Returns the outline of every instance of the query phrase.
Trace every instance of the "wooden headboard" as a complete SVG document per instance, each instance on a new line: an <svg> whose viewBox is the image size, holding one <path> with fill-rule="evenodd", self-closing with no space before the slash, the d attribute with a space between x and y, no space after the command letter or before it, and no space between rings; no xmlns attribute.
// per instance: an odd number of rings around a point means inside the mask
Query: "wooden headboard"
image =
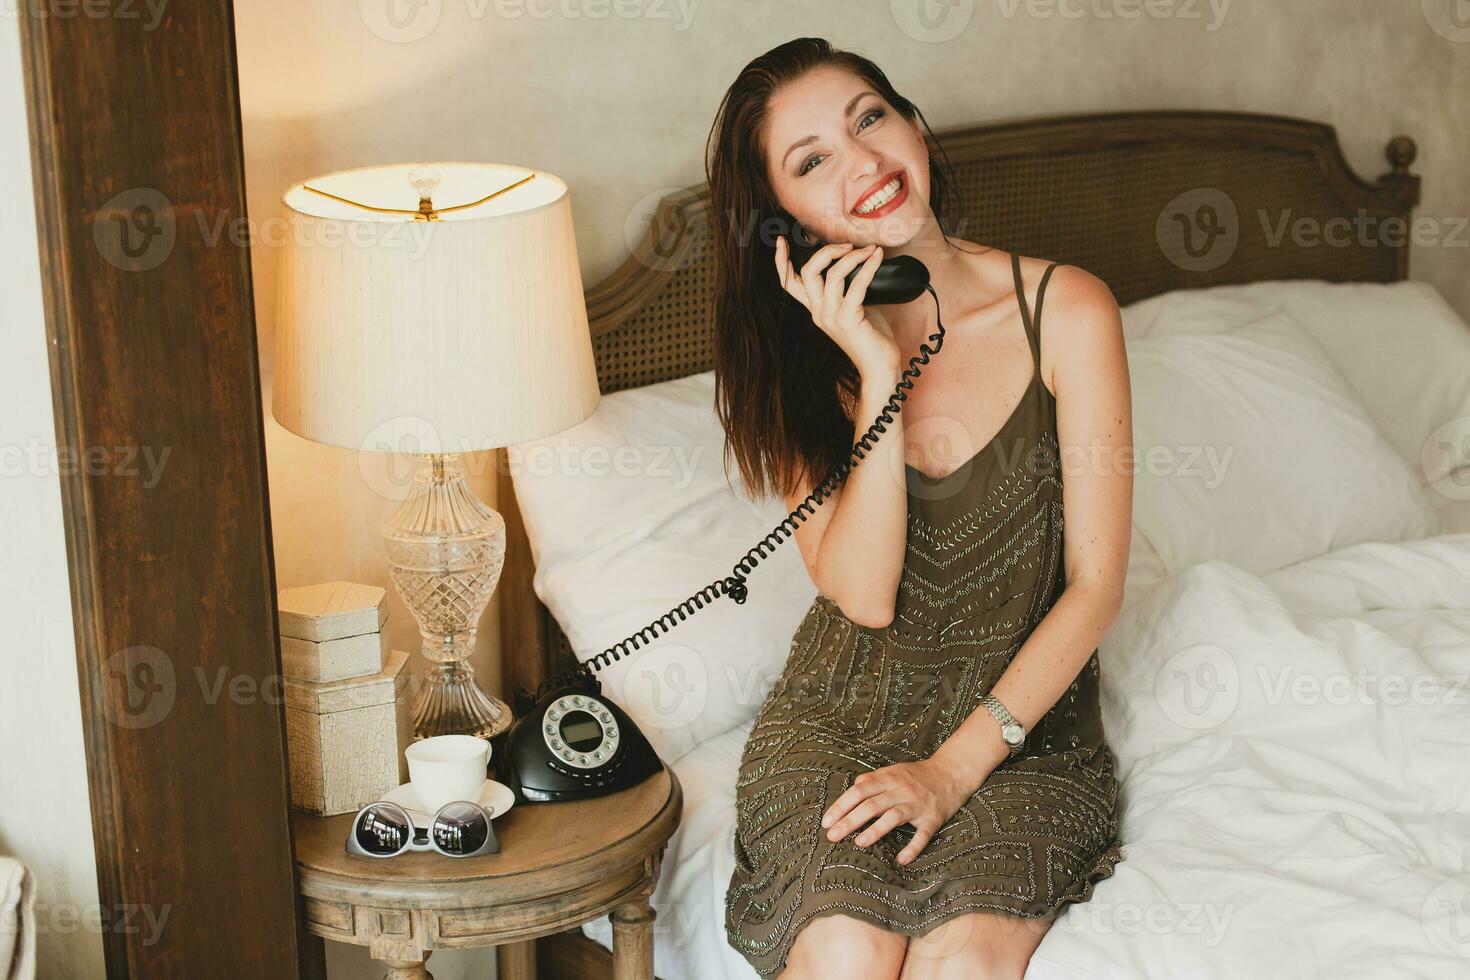
<svg viewBox="0 0 1470 980"><path fill-rule="evenodd" d="M1350 171L1330 125L1280 116L1213 111L1139 111L1025 119L943 131L935 135L954 169L960 208L946 223L945 233L969 241L1081 267L1107 282L1121 306L1171 290L1279 279L1390 282L1408 278L1407 234L1377 236L1385 218L1408 220L1419 199L1420 178L1408 172L1417 152L1412 139L1393 137L1384 150L1391 169L1371 184ZM707 184L700 184L664 197L638 250L586 296L601 389L604 394L701 373L713 367L710 320L715 267L709 237ZM534 565L503 452L497 462L499 507L507 525L507 555L500 590L504 691L527 688L576 663L562 630L532 589ZM1358 229L1362 215L1372 222L1365 237Z"/></svg>

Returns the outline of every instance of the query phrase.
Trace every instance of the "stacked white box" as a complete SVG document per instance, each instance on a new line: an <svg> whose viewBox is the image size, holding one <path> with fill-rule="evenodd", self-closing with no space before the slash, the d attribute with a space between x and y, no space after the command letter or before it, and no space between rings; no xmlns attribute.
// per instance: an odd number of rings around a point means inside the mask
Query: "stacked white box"
<svg viewBox="0 0 1470 980"><path fill-rule="evenodd" d="M382 588L347 582L332 582L281 591L279 598L282 659L293 806L322 816L350 812L378 799L403 781L402 749L412 733L404 688L409 676L406 652L387 650L386 593Z"/></svg>
<svg viewBox="0 0 1470 980"><path fill-rule="evenodd" d="M339 581L281 591L278 599L283 674L291 678L323 682L374 674L382 669L387 656L387 635L383 630L387 617L386 594L382 588Z"/></svg>

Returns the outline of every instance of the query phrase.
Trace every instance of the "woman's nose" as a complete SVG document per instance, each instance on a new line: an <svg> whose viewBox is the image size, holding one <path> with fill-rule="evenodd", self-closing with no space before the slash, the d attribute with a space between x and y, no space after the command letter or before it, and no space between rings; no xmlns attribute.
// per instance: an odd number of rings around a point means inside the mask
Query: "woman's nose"
<svg viewBox="0 0 1470 980"><path fill-rule="evenodd" d="M850 173L853 180L857 181L874 176L879 172L882 159L881 154L874 150L860 144L855 144L849 155Z"/></svg>
<svg viewBox="0 0 1470 980"><path fill-rule="evenodd" d="M851 159L851 167L848 171L853 179L854 184L858 184L877 175L882 168L883 156L870 150L855 150Z"/></svg>

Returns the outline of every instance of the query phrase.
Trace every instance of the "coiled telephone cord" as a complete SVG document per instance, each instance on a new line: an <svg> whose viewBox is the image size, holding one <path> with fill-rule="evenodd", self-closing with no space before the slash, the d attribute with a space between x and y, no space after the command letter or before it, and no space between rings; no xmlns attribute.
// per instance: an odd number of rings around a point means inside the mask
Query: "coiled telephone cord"
<svg viewBox="0 0 1470 980"><path fill-rule="evenodd" d="M925 365L942 348L945 334L938 296L931 285L925 285L935 302L937 331L927 339L935 344L921 343L919 353L913 357L884 408L851 450L850 459L841 463L785 518L735 564L730 575L709 584L648 625L594 657L543 681L538 685L536 697L539 701L546 693L577 683L598 685L592 674L642 647L641 640L649 644L722 595L726 595L742 605L748 595L746 577L770 551L795 535L797 521L804 522L829 496L871 449L877 438L894 420L920 372L920 365Z"/></svg>

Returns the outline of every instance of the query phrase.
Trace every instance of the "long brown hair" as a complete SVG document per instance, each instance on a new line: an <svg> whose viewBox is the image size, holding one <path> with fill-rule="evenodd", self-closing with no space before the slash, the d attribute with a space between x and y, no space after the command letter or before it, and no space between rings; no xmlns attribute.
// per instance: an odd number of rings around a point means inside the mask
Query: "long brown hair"
<svg viewBox="0 0 1470 980"><path fill-rule="evenodd" d="M747 492L754 497L793 492L803 471L815 486L850 455L854 424L844 410L844 399L854 404L860 389L860 373L840 347L812 322L810 312L781 287L774 263L776 235L791 237L792 215L778 204L768 179L760 136L775 90L820 66L842 67L862 77L906 120L919 119L939 153L930 155L930 206L941 228L954 187L952 168L918 107L895 91L884 72L867 57L832 47L825 39L802 37L769 50L746 65L724 95L706 143L706 171L712 199L712 239L716 254L714 313L715 409L727 435L726 457L734 456Z"/></svg>

